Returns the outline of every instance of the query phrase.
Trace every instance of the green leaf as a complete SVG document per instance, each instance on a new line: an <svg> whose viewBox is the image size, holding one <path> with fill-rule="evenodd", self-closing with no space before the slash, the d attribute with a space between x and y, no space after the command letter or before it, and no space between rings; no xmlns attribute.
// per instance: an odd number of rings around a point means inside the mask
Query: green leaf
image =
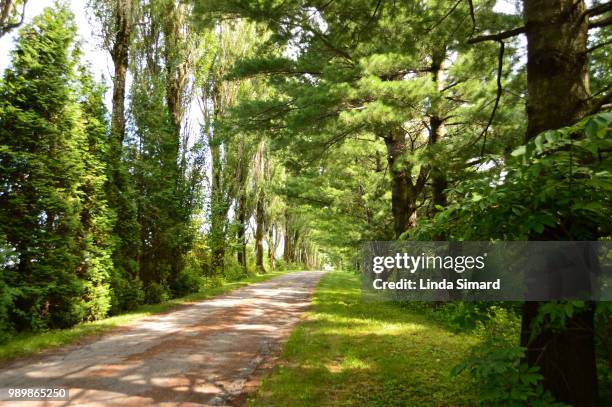
<svg viewBox="0 0 612 407"><path fill-rule="evenodd" d="M558 141L559 137L556 131L548 131L544 133L544 135L549 144L554 144Z"/></svg>
<svg viewBox="0 0 612 407"><path fill-rule="evenodd" d="M518 157L524 155L526 152L526 147L527 146L523 145L521 146L520 146L513 151L512 151L511 155L515 157Z"/></svg>
<svg viewBox="0 0 612 407"><path fill-rule="evenodd" d="M580 202L582 203L577 203L572 206L572 210L584 210L591 211L596 213L600 213L605 210L604 206L601 203L597 202L590 202L584 203Z"/></svg>
<svg viewBox="0 0 612 407"><path fill-rule="evenodd" d="M590 138L596 138L603 139L607 132L608 125L608 121L600 116L596 116L591 118L588 122L585 127L585 131L586 135Z"/></svg>
<svg viewBox="0 0 612 407"><path fill-rule="evenodd" d="M462 372L468 367L469 363L468 361L464 361L459 364L453 367L450 373L450 375L454 377L455 376L459 375Z"/></svg>
<svg viewBox="0 0 612 407"><path fill-rule="evenodd" d="M536 151L541 154L544 150L543 144L544 140L543 139L543 135L539 135L535 138L534 142L536 147Z"/></svg>

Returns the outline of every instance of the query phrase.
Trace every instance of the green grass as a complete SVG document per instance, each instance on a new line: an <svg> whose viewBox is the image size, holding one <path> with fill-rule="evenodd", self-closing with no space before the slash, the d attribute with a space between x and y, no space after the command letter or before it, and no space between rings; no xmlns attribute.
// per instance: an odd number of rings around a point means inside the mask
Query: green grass
<svg viewBox="0 0 612 407"><path fill-rule="evenodd" d="M411 406L452 406L473 405L477 397L468 374L451 378L449 372L478 341L477 335L453 332L426 316L391 303L361 303L359 277L343 271L325 274L315 292L313 307L306 322L295 329L284 347L281 363L263 382L261 387L249 405L266 407L279 406L366 406L370 407Z"/></svg>
<svg viewBox="0 0 612 407"><path fill-rule="evenodd" d="M206 289L200 292L174 299L158 304L144 305L133 311L93 322L83 323L68 329L51 330L37 333L22 333L14 336L6 342L0 345L0 360L8 360L18 357L27 356L48 349L77 342L87 336L106 332L114 328L145 317L167 311L179 306L207 299L253 283L261 282L287 273L289 271L276 271L261 275L251 275L239 281L225 282L220 286Z"/></svg>

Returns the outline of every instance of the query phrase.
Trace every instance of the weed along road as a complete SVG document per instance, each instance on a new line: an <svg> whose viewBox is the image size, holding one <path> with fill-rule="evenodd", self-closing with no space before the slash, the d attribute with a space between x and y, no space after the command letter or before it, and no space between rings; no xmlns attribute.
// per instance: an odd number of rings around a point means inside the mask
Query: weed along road
<svg viewBox="0 0 612 407"><path fill-rule="evenodd" d="M312 291L324 272L295 272L239 289L228 294L194 304L168 313L147 318L121 328L88 343L64 348L37 356L13 361L0 367L0 388L68 388L70 397L68 402L0 402L3 405L37 405L136 406L151 405L186 406L209 405L213 406L241 405L246 402L246 394L255 389L262 373L271 366L280 345L308 307Z"/></svg>

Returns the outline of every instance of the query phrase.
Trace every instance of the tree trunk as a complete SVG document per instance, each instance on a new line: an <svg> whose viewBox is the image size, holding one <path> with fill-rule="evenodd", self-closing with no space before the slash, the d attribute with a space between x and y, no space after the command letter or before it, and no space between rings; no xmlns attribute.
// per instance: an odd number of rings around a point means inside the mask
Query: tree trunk
<svg viewBox="0 0 612 407"><path fill-rule="evenodd" d="M132 7L131 0L117 0L114 18L116 31L111 52L114 68L112 108L111 127L111 134L117 145L121 146L125 136L125 104L126 76L128 68L129 58L129 48L131 43L132 23Z"/></svg>
<svg viewBox="0 0 612 407"><path fill-rule="evenodd" d="M589 89L587 54L588 19L584 17L585 3L581 0L524 0L524 12L528 49L527 73L528 77L528 92L527 109L528 121L527 140L531 139L543 131L563 127L581 119L586 114Z"/></svg>
<svg viewBox="0 0 612 407"><path fill-rule="evenodd" d="M438 211L437 206L444 207L448 204L445 190L448 186L446 175L444 171L440 169L438 164L434 163L431 172L432 204L432 214ZM430 120L430 131L428 144L431 146L439 142L446 135L446 129L444 121L443 112L439 105L433 105ZM438 92L442 92L445 86L444 79L444 73L446 54L446 49L442 48L439 52L434 52L432 60L432 78L435 83Z"/></svg>
<svg viewBox="0 0 612 407"><path fill-rule="evenodd" d="M222 177L221 158L219 146L213 143L210 147L211 153L211 164L212 170L210 207L211 215L211 226L209 234L209 242L211 250L211 270L213 274L221 275L224 270L225 242L225 229L227 213L228 209L223 188Z"/></svg>
<svg viewBox="0 0 612 407"><path fill-rule="evenodd" d="M583 16L585 5L582 0L524 0L524 14L528 46L528 95L527 110L528 120L527 141L546 130L559 128L576 122L585 115L589 93L586 49L588 22ZM598 390L595 360L593 322L594 308L591 303L584 311L575 313L567 322L565 331L558 332L546 327L532 333L533 323L540 311L542 302L525 302L523 310L521 344L527 348L527 360L530 366L538 366L544 377L544 386L560 401L580 407L597 406ZM535 239L546 239L546 236L539 236ZM573 237L564 235L567 240Z"/></svg>
<svg viewBox="0 0 612 407"><path fill-rule="evenodd" d="M274 271L276 268L276 250L278 246L278 241L276 229L276 225L272 224L268 230L268 256L270 268Z"/></svg>
<svg viewBox="0 0 612 407"><path fill-rule="evenodd" d="M292 239L291 220L287 209L285 209L284 218L284 232L283 236L284 240L283 251L283 259L286 265L289 265L292 261L291 255L292 249L291 247L292 243Z"/></svg>
<svg viewBox="0 0 612 407"><path fill-rule="evenodd" d="M406 139L403 131L395 131L383 138L387 148L387 158L391 175L392 187L392 212L394 220L394 231L396 238L411 227L416 223L416 214L418 194L422 191L426 178L426 172L422 169L418 177L416 184L413 184L411 176L411 166L403 160L408 151L407 146Z"/></svg>
<svg viewBox="0 0 612 407"><path fill-rule="evenodd" d="M129 51L132 39L133 19L132 0L116 0L113 8L113 21L114 35L110 40L113 46L109 50L114 67L112 101L111 124L108 154L108 178L106 186L109 204L116 213L117 217L114 226L114 233L118 238L118 243L113 253L113 261L117 269L124 270L132 279L137 275L141 262L140 227L138 219L138 205L134 203L134 192L128 172L123 163L123 143L125 136L125 108L126 78L129 62Z"/></svg>
<svg viewBox="0 0 612 407"><path fill-rule="evenodd" d="M440 169L438 165L434 163L434 165L431 170L432 207L432 215L439 211L438 207L446 207L447 203L446 189L448 185L446 174L443 170ZM438 142L438 140L444 136L445 132L445 128L443 120L437 116L432 116L430 120L430 134L429 143L432 145Z"/></svg>
<svg viewBox="0 0 612 407"><path fill-rule="evenodd" d="M255 239L256 259L256 264L257 272L261 273L265 273L265 269L263 260L264 258L264 250L263 243L265 226L264 222L265 216L265 194L263 188L260 187L257 198L255 219L256 223ZM269 247L271 244L269 242Z"/></svg>
<svg viewBox="0 0 612 407"><path fill-rule="evenodd" d="M300 239L300 235L299 230L294 230L293 232L290 254L290 261L294 263L299 261L299 255L298 257L300 247L299 245Z"/></svg>
<svg viewBox="0 0 612 407"><path fill-rule="evenodd" d="M186 206L187 195L185 173L186 164L184 154L181 158L181 142L182 124L186 107L185 103L187 80L191 70L191 64L186 55L189 45L186 41L186 36L192 34L185 22L185 12L184 5L177 5L174 1L170 1L165 4L165 11L163 17L164 45L164 56L166 102L172 131L171 143L165 143L161 147L164 152L163 158L164 176L167 177L166 188L172 188L174 197L172 205L164 216L170 219L182 237L189 226L190 219L189 210ZM178 239L170 239L164 238L163 243L167 248L170 254L163 261L170 264L172 277L178 276L183 267L183 261L186 245Z"/></svg>
<svg viewBox="0 0 612 407"><path fill-rule="evenodd" d="M226 227L227 215L229 208L225 186L223 180L223 166L220 148L221 148L221 136L218 124L221 119L221 97L219 88L217 86L213 89L214 117L213 133L209 137L208 141L211 154L211 177L210 206L211 226L209 234L209 243L211 250L211 270L212 274L221 275L224 271L224 266Z"/></svg>
<svg viewBox="0 0 612 407"><path fill-rule="evenodd" d="M239 194L237 209L237 219L238 223L237 236L237 240L239 244L239 248L237 254L237 259L238 263L241 267L244 274L248 273L247 272L246 245L246 225L247 219L246 210L247 212L246 203L246 192L242 190ZM243 189L241 185L241 189Z"/></svg>

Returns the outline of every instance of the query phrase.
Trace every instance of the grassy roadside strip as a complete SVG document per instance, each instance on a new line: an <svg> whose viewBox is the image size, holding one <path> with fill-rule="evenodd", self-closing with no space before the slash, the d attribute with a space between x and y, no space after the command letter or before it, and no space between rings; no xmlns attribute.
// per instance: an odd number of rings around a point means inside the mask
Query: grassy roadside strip
<svg viewBox="0 0 612 407"><path fill-rule="evenodd" d="M0 346L0 361L4 361L33 354L43 350L73 343L88 335L100 334L117 327L154 314L165 312L179 306L203 300L235 290L253 283L262 282L292 271L276 271L261 275L251 275L239 281L226 282L217 287L209 288L199 292L157 304L143 305L132 311L93 322L79 324L71 328L52 330L36 333L24 333L16 335Z"/></svg>
<svg viewBox="0 0 612 407"><path fill-rule="evenodd" d="M313 305L306 322L295 329L284 347L281 362L263 382L257 394L249 402L249 406L291 406L295 407L308 406L452 406L473 405L476 399L474 387L467 375L450 378L449 372L478 340L475 335L453 332L426 316L391 303L361 303L358 276L347 272L333 272L324 275L314 294Z"/></svg>

